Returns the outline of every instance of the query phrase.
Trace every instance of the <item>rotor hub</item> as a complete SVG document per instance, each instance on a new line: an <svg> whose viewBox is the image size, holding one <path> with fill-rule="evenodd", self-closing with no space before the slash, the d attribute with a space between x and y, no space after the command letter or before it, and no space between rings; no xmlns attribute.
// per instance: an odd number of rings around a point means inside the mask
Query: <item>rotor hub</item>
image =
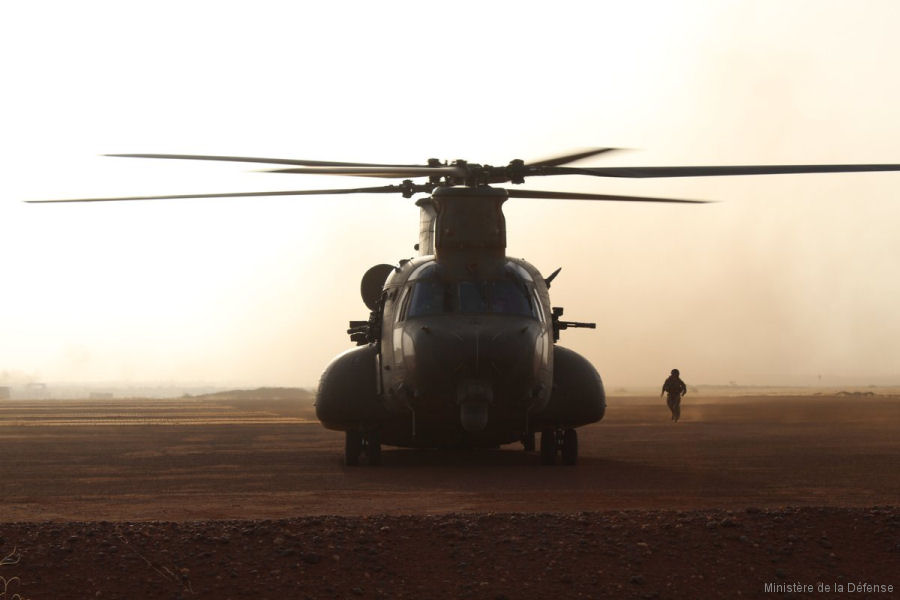
<svg viewBox="0 0 900 600"><path fill-rule="evenodd" d="M476 163L472 163L459 159L449 162L431 158L427 163L429 167L437 168L442 167L455 167L457 172L432 175L428 179L434 186L447 187L462 185L469 187L477 187L505 183L519 184L524 183L524 177L532 172L522 159L514 159L506 166L498 167Z"/></svg>

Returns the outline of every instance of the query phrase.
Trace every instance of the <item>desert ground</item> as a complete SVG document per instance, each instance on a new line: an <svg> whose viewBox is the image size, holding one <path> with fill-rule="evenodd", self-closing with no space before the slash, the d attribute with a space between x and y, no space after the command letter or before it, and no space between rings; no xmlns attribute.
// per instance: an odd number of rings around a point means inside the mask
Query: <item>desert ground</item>
<svg viewBox="0 0 900 600"><path fill-rule="evenodd" d="M4 401L0 407L0 440L5 450L0 467L0 600L64 598L567 598L824 597L885 598L900 595L900 397L891 393L798 395L688 395L677 425L658 397L611 397L604 421L581 429L579 465L547 467L517 444L486 451L411 450L385 447L382 467L343 467L343 435L323 429L315 420L310 393L299 390L268 390L162 400L123 399Z"/></svg>

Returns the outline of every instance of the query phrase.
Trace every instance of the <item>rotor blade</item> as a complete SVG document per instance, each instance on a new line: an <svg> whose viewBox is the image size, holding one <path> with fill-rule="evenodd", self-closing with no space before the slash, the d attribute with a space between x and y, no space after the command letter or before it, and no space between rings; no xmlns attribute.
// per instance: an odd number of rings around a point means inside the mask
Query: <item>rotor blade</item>
<svg viewBox="0 0 900 600"><path fill-rule="evenodd" d="M598 148L575 153L558 156L546 159L526 163L526 166L532 167L539 166L556 166L572 162L604 153L620 150L619 148Z"/></svg>
<svg viewBox="0 0 900 600"><path fill-rule="evenodd" d="M643 202L670 203L682 203L697 204L712 203L712 201L650 197L583 193L530 190L512 189L506 189L510 198L527 198L550 199L575 200L616 201Z"/></svg>
<svg viewBox="0 0 900 600"><path fill-rule="evenodd" d="M467 174L465 169L457 166L440 166L436 167L422 166L401 167L339 166L314 166L310 167L303 167L267 170L262 172L275 173L326 174L392 178L430 176L446 176L463 177Z"/></svg>
<svg viewBox="0 0 900 600"><path fill-rule="evenodd" d="M362 163L308 160L226 156L196 155L164 154L106 154L103 156L114 157L147 158L160 159L172 159L239 162L296 165L301 166L367 166L372 167L415 166L417 165L394 165L375 163Z"/></svg>
<svg viewBox="0 0 900 600"><path fill-rule="evenodd" d="M834 164L830 165L757 165L735 166L684 166L662 167L602 167L588 168L566 167L543 167L526 175L586 175L606 177L638 178L720 176L782 174L850 172L900 171L900 164Z"/></svg>
<svg viewBox="0 0 900 600"><path fill-rule="evenodd" d="M411 189L406 186L390 185L392 186L384 186L342 189L305 190L258 192L219 193L146 196L94 198L41 200L27 200L26 203L108 202L113 201L131 201L177 199L247 197L268 196L291 196L341 194L368 193L379 193L430 192L434 187L429 185L415 186Z"/></svg>

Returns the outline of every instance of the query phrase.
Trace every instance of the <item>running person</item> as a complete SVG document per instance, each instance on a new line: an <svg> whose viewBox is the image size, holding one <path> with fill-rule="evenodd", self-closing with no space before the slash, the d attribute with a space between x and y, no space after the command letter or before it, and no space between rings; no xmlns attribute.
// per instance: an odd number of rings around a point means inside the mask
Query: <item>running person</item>
<svg viewBox="0 0 900 600"><path fill-rule="evenodd" d="M680 407L681 397L687 393L687 388L685 384L679 377L680 373L678 369L672 369L671 374L665 381L662 387L661 398L663 394L667 394L667 404L672 414L672 420L676 422L680 419Z"/></svg>

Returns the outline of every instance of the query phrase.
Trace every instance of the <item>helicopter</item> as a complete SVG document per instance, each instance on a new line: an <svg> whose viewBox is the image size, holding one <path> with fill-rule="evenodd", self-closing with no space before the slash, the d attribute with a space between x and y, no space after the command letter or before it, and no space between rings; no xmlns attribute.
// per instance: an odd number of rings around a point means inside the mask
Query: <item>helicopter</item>
<svg viewBox="0 0 900 600"><path fill-rule="evenodd" d="M426 164L389 164L181 154L110 154L117 157L239 162L281 166L266 172L335 175L403 179L399 184L355 188L42 200L26 202L86 202L372 193L397 193L416 200L419 211L418 255L394 264L376 264L362 276L360 291L369 319L350 321L347 333L356 346L335 357L321 375L315 399L316 416L325 428L345 433L344 463L349 466L381 464L383 445L403 447L497 447L519 441L527 452L536 451L536 434L540 432L540 463L574 465L578 462L578 428L604 419L607 399L600 374L587 358L558 344L561 332L571 328L596 328L596 323L563 320L564 308L551 305L549 290L560 269L546 276L524 259L507 256L503 203L513 198L702 204L710 201L653 197L520 189L497 186L524 183L526 177L565 175L630 178L687 177L846 172L900 171L899 164L772 165L619 167L576 167L564 165L617 150L613 148L596 148L531 162L518 159L499 167L454 160L429 159Z"/></svg>

